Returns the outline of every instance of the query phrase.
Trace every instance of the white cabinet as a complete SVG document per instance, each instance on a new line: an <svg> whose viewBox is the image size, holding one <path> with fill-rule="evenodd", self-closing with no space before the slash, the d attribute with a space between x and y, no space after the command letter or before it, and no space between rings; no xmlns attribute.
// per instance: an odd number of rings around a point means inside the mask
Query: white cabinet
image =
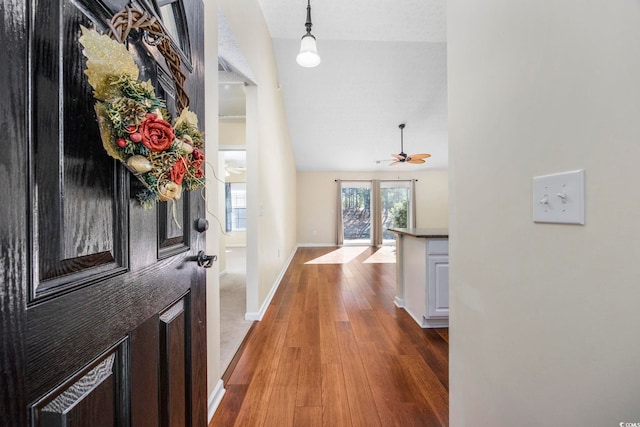
<svg viewBox="0 0 640 427"><path fill-rule="evenodd" d="M426 285L427 291L427 295L425 303L425 312L423 322L423 327L435 327L448 326L449 304L449 293L448 278L449 274L448 255L448 239L426 239L427 252L426 257L427 281Z"/></svg>
<svg viewBox="0 0 640 427"><path fill-rule="evenodd" d="M428 269L428 286L427 309L426 318L448 318L449 308L449 293L448 280L449 272L448 255L427 255Z"/></svg>
<svg viewBox="0 0 640 427"><path fill-rule="evenodd" d="M401 301L406 311L423 327L448 327L449 298L448 273L448 238L431 238L417 237L405 234L397 240L399 246L397 268L402 271L397 278L402 281L398 285L398 295L395 301Z"/></svg>

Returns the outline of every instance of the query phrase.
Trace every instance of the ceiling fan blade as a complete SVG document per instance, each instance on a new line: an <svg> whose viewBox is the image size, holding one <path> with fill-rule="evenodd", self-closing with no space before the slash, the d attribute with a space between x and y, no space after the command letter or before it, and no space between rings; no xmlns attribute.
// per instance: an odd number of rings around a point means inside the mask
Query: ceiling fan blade
<svg viewBox="0 0 640 427"><path fill-rule="evenodd" d="M429 154L424 153L422 154L415 154L409 155L410 158L415 159L423 159L431 157L431 155Z"/></svg>
<svg viewBox="0 0 640 427"><path fill-rule="evenodd" d="M406 155L400 154L391 154L391 156L399 160L402 160L406 158Z"/></svg>
<svg viewBox="0 0 640 427"><path fill-rule="evenodd" d="M411 159L406 161L408 162L406 163L417 164L425 163L425 160L421 159Z"/></svg>
<svg viewBox="0 0 640 427"><path fill-rule="evenodd" d="M392 162L388 165L391 166L393 166L397 164L400 164L401 162L397 160Z"/></svg>

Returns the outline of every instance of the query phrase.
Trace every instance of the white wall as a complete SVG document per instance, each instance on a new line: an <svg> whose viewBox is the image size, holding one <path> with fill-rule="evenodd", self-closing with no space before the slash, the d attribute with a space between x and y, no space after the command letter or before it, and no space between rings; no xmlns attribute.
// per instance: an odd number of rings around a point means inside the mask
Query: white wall
<svg viewBox="0 0 640 427"><path fill-rule="evenodd" d="M221 120L219 124L219 145L222 150L226 146L246 146L246 122L243 120L236 120L230 121Z"/></svg>
<svg viewBox="0 0 640 427"><path fill-rule="evenodd" d="M225 236L226 247L246 247L246 231L234 231L232 232L228 232L228 236Z"/></svg>
<svg viewBox="0 0 640 427"><path fill-rule="evenodd" d="M617 426L625 422L640 423L640 201L639 193L640 173L640 2L617 0L595 2L556 0L552 2L491 0L482 1L448 0L448 69L451 213L450 218L450 417L452 426ZM539 224L532 223L532 176L577 169L586 169L586 224L582 226Z"/></svg>
<svg viewBox="0 0 640 427"><path fill-rule="evenodd" d="M277 71L271 39L258 0L217 0L256 80L257 87L247 87L247 125L246 130L247 162L248 216L247 254L248 265L247 278L248 295L254 285L257 289L256 299L249 296L247 312L258 312L282 271L289 256L296 246L296 173L282 96L277 88ZM252 271L253 266L257 266L257 271Z"/></svg>
<svg viewBox="0 0 640 427"><path fill-rule="evenodd" d="M225 194L224 178L220 178L224 176L225 161L223 155L218 151L218 166L216 169L217 179L212 179L212 184L218 186L218 205L217 216L211 221L210 219L210 227L214 228L218 237L218 245L219 249L218 254L218 267L220 274L225 274L227 265L226 248L225 221L226 217ZM221 125L220 121L217 125Z"/></svg>
<svg viewBox="0 0 640 427"><path fill-rule="evenodd" d="M257 190L253 196L256 200L254 238L260 245L255 252L257 298L255 302L256 309L263 302L296 245L296 231L295 168L281 96L276 87L276 69L271 42L263 16L257 0L205 0L205 87L206 111L205 126L207 161L207 205L209 212L218 212L219 187L210 172L211 165L218 165L219 138L218 133L217 22L217 8L220 6L256 78L259 87L248 91L248 107L254 120L247 132L255 148L251 161L256 163L252 178ZM207 273L207 361L208 393L211 398L223 373L220 362L219 266L217 262ZM214 232L214 219L209 217L211 226L207 236L207 253L220 254L220 235Z"/></svg>
<svg viewBox="0 0 640 427"><path fill-rule="evenodd" d="M214 1L204 1L205 59L205 111L204 124L205 138L205 149L207 166L205 170L207 181L206 190L207 212L217 212L219 195L218 186L212 175L211 165L218 165L218 100L217 47L218 43L217 24L217 7ZM206 313L207 325L207 395L211 396L222 375L220 364L220 315L219 292L219 265L215 262L213 267L206 271L207 290ZM210 228L206 236L206 253L219 255L219 235L216 231L216 219L207 213Z"/></svg>
<svg viewBox="0 0 640 427"><path fill-rule="evenodd" d="M298 204L297 208L298 220L298 240L299 244L322 245L334 245L336 241L336 194L337 188L336 179L390 179L417 179L416 188L416 226L423 228L427 227L442 228L448 227L448 171L424 171L411 173L349 172L298 172L297 177Z"/></svg>

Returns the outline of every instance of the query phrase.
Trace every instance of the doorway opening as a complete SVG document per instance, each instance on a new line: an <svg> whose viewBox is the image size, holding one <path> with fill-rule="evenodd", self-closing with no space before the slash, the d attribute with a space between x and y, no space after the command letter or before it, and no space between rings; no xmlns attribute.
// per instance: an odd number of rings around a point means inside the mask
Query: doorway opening
<svg viewBox="0 0 640 427"><path fill-rule="evenodd" d="M219 7L218 12L218 136L219 145L218 168L220 172L218 211L225 232L220 239L220 367L223 372L234 363L234 358L253 322L247 319L252 306L251 302L258 299L257 272L257 264L254 260L257 249L256 227L249 219L255 207L249 196L256 191L256 167L248 167L256 155L256 149L253 140L257 123L257 116L254 109L256 88L255 78L223 13Z"/></svg>
<svg viewBox="0 0 640 427"><path fill-rule="evenodd" d="M221 335L220 350L220 362L223 369L229 365L253 322L245 319L247 303L247 266L246 249L247 243L246 150L233 146L219 145L221 166L220 170L224 170L224 201L223 205L225 234L221 240L224 268L221 272L220 283L220 331ZM220 121L220 133L226 141L240 142L244 123L231 123Z"/></svg>

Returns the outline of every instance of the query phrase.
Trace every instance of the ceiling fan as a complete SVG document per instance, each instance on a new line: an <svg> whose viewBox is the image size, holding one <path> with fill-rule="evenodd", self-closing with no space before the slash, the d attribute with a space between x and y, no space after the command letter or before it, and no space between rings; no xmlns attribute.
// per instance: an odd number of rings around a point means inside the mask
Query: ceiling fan
<svg viewBox="0 0 640 427"><path fill-rule="evenodd" d="M390 166L393 166L397 164L404 163L418 164L425 163L425 159L431 157L431 155L426 153L409 155L404 153L403 144L403 131L405 127L405 123L401 123L399 127L401 131L401 152L398 154L391 154L396 159L390 163Z"/></svg>
<svg viewBox="0 0 640 427"><path fill-rule="evenodd" d="M246 172L246 167L241 165L235 164L227 164L229 163L225 164L225 176L230 176L231 174L238 175L236 174L241 174Z"/></svg>

